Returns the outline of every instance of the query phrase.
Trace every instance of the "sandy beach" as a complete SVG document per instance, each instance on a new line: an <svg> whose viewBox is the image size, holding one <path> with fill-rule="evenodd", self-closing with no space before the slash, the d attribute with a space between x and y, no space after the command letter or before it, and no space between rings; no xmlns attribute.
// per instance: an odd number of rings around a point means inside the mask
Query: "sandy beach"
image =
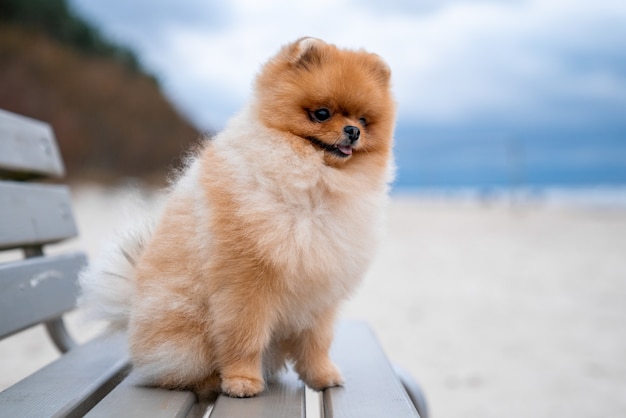
<svg viewBox="0 0 626 418"><path fill-rule="evenodd" d="M532 200L513 203L506 198L484 201L470 198L402 196L394 196L389 207L388 234L359 292L344 306L343 317L364 319L372 325L391 360L408 370L423 386L434 418L537 417L626 417L626 206L591 206L569 201ZM129 190L80 186L74 188L75 210L81 238L50 248L50 253L84 248L92 259L97 257L98 249L125 216ZM58 356L41 328L35 328L0 343L0 390ZM82 324L79 313L70 315L71 330L82 342L95 334L98 328ZM155 199L146 194L150 207Z"/></svg>

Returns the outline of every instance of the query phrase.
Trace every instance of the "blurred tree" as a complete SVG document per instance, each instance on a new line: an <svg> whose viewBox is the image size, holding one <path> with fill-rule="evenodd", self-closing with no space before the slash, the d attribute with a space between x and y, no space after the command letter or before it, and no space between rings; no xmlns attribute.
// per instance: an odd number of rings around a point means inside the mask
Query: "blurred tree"
<svg viewBox="0 0 626 418"><path fill-rule="evenodd" d="M98 30L72 11L65 0L0 0L0 108L15 112L51 123L57 136L70 178L114 181L126 177L136 177L161 182L171 168L180 165L183 152L198 139L199 132L166 98L152 76L143 71L132 51L107 41Z"/></svg>
<svg viewBox="0 0 626 418"><path fill-rule="evenodd" d="M0 0L0 22L12 23L31 29L40 31L62 43L73 47L83 53L112 58L121 63L127 68L140 72L145 72L141 67L135 54L129 49L115 44L105 39L98 30L84 19L76 15L68 6L66 0Z"/></svg>

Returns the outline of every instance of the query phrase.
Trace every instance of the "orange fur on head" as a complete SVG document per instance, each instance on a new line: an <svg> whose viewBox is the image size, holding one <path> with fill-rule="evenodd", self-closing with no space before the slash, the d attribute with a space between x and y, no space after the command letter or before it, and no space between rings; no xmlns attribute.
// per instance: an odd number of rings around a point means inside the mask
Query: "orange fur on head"
<svg viewBox="0 0 626 418"><path fill-rule="evenodd" d="M257 111L262 122L267 126L300 138L315 137L328 144L333 144L344 135L343 130L345 126L357 126L361 133L360 141L355 148L355 159L360 154L376 154L381 165L385 166L389 160L392 132L395 115L395 108L390 89L390 69L377 55L360 51L346 51L313 38L303 38L295 43L286 46L266 64L256 81ZM318 109L329 109L330 118L322 122L317 122L311 114ZM326 153L326 163L341 167L349 158L331 158L332 154Z"/></svg>
<svg viewBox="0 0 626 418"><path fill-rule="evenodd" d="M151 235L142 240L141 251L122 250L138 255L129 281L123 281L118 257L113 257L110 265L86 271L81 278L85 301L103 300L96 308L106 313L106 304L118 293L130 301L128 322L116 317L116 324L127 323L134 372L143 383L171 388L189 388L204 396L219 390L232 396L252 396L263 390L266 377L280 370L290 360L303 381L316 390L343 383L343 378L328 356L334 321L340 302L353 292L366 270L377 246L388 185L393 173L391 153L395 111L390 89L390 70L378 56L362 51L343 50L313 38L304 38L286 46L260 70L251 103L229 122L226 129L205 145L171 189L168 203Z"/></svg>

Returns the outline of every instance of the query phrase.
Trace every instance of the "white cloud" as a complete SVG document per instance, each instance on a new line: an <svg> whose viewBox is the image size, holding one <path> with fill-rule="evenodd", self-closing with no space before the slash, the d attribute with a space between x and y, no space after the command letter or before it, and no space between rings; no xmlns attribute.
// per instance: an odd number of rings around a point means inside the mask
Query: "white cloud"
<svg viewBox="0 0 626 418"><path fill-rule="evenodd" d="M133 14L135 21L115 19L114 14L123 12L122 7L110 8L104 24L116 32L118 38L128 37L139 50L141 56L161 78L171 96L199 122L218 127L246 100L254 75L261 64L283 44L303 35L317 36L342 46L354 48L363 47L384 57L393 69L395 90L402 120L426 123L467 121L476 118L577 118L566 105L555 109L552 104L590 100L607 104L626 104L626 59L623 46L626 42L626 4L621 0L598 0L591 2L557 0L424 2L424 7L410 7L414 3L394 0L379 3L323 0L312 2L233 0L226 9L212 10L204 2L176 3L181 8L188 7L207 19L187 19L188 13L177 13L169 21L166 13L146 14L145 19L166 19L161 25L141 23L140 15ZM93 9L92 17L97 18L95 2L76 0L84 10ZM611 59L591 65L600 56ZM166 7L157 1L150 8Z"/></svg>

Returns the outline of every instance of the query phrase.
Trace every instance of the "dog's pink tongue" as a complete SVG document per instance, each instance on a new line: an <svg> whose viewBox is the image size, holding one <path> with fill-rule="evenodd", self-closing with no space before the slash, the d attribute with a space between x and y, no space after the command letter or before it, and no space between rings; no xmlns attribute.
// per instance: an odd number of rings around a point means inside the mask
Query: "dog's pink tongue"
<svg viewBox="0 0 626 418"><path fill-rule="evenodd" d="M348 146L339 146L337 147L343 154L350 155L352 154L352 148Z"/></svg>

